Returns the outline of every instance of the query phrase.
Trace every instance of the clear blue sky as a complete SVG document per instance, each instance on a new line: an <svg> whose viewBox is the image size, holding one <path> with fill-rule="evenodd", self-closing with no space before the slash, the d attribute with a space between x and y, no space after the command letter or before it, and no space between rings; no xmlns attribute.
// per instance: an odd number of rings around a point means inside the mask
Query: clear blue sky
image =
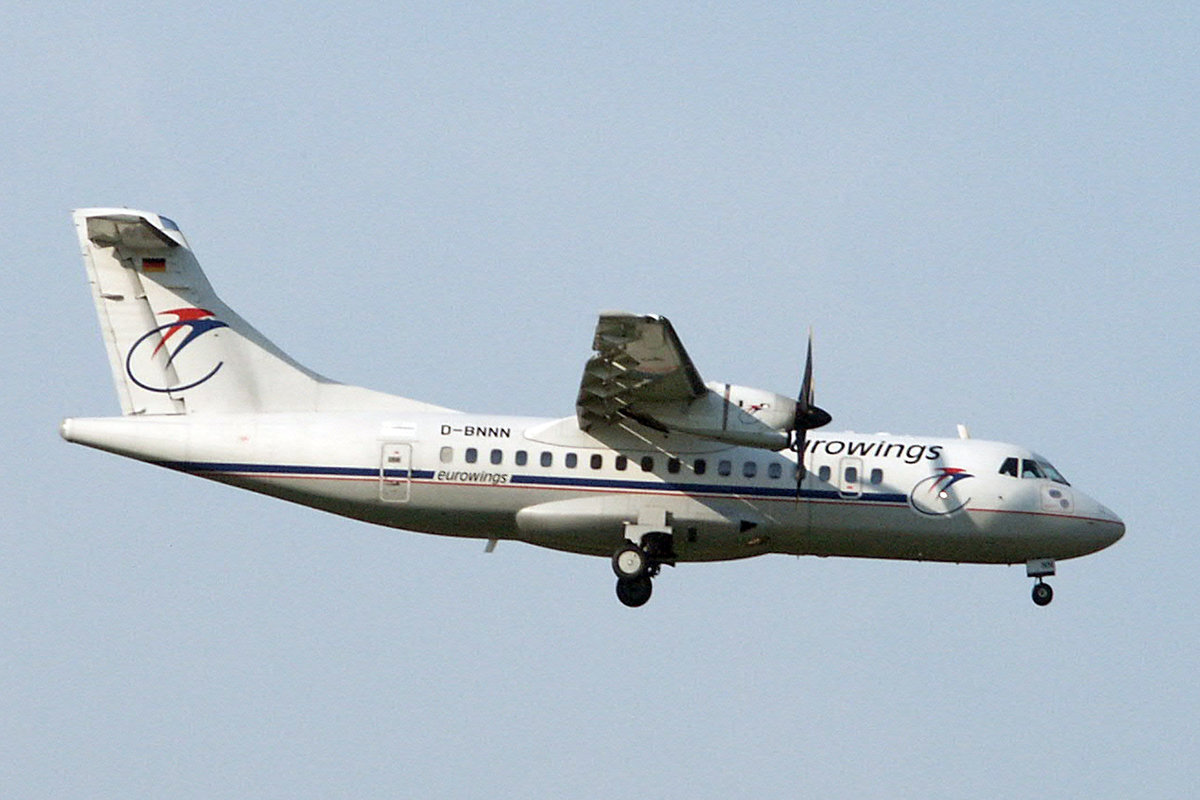
<svg viewBox="0 0 1200 800"><path fill-rule="evenodd" d="M45 3L5 13L0 166L10 316L3 339L3 530L0 534L0 793L7 797L680 797L1187 797L1200 785L1196 519L1200 169L1200 26L1194 4L813 4L393 4L156 4ZM794 392L809 324L816 328L818 397L843 429L953 435L954 425L1035 448L1127 520L1127 537L1107 552L1059 565L1054 605L1035 609L1023 569L773 557L668 570L644 610L617 604L607 563L508 543L486 556L482 544L378 529L65 444L56 433L62 416L119 413L68 212L91 204L152 208L179 221L222 297L298 359L329 376L468 410L568 416L600 308L668 314L705 377Z"/></svg>

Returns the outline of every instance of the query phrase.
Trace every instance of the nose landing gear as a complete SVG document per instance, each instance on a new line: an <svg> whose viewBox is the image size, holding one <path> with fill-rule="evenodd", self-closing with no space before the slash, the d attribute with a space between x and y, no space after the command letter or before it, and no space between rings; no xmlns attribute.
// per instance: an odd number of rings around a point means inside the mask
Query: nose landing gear
<svg viewBox="0 0 1200 800"><path fill-rule="evenodd" d="M1046 606L1053 600L1053 591L1051 586L1043 582L1043 578L1054 575L1055 571L1054 559L1032 559L1027 562L1027 577L1038 578L1032 589L1032 598L1034 603L1039 606Z"/></svg>

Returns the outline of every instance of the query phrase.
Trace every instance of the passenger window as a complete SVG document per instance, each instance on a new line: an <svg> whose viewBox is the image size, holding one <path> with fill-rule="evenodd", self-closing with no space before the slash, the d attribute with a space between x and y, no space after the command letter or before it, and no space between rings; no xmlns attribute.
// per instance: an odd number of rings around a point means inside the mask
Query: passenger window
<svg viewBox="0 0 1200 800"><path fill-rule="evenodd" d="M476 448L467 448L465 452L465 459L467 463L476 463L478 456L478 452Z"/></svg>
<svg viewBox="0 0 1200 800"><path fill-rule="evenodd" d="M858 468L851 466L846 467L844 472L845 482L848 484L854 484L858 482Z"/></svg>
<svg viewBox="0 0 1200 800"><path fill-rule="evenodd" d="M746 461L743 466L743 476L747 478L754 478L757 473L757 463L752 461Z"/></svg>
<svg viewBox="0 0 1200 800"><path fill-rule="evenodd" d="M492 449L490 455L490 460L491 464L498 465L502 463L502 459L503 455L501 449Z"/></svg>
<svg viewBox="0 0 1200 800"><path fill-rule="evenodd" d="M882 469L876 468L870 472L870 483L873 485L880 485L883 481L883 473Z"/></svg>
<svg viewBox="0 0 1200 800"><path fill-rule="evenodd" d="M768 467L768 477L773 480L776 480L780 478L782 474L782 465L778 462L771 462Z"/></svg>
<svg viewBox="0 0 1200 800"><path fill-rule="evenodd" d="M701 458L702 459L696 459L693 466L694 471L696 475L704 475L707 467L706 460Z"/></svg>
<svg viewBox="0 0 1200 800"><path fill-rule="evenodd" d="M718 474L722 476L729 476L732 470L732 466L730 460L720 460L718 463Z"/></svg>
<svg viewBox="0 0 1200 800"><path fill-rule="evenodd" d="M825 482L829 482L831 477L831 467L827 465L822 465L818 471L818 476L821 481Z"/></svg>
<svg viewBox="0 0 1200 800"><path fill-rule="evenodd" d="M521 466L526 466L528 459L528 455L527 451L522 450L518 450L515 455L515 461L516 465Z"/></svg>
<svg viewBox="0 0 1200 800"><path fill-rule="evenodd" d="M677 458L670 458L667 463L667 469L669 474L678 474L681 469L681 461Z"/></svg>
<svg viewBox="0 0 1200 800"><path fill-rule="evenodd" d="M540 463L542 467L551 467L553 463L553 457L551 452L547 451L543 451L540 456Z"/></svg>
<svg viewBox="0 0 1200 800"><path fill-rule="evenodd" d="M626 470L628 461L627 457L623 455L618 455L615 459L615 466L616 470L621 471Z"/></svg>
<svg viewBox="0 0 1200 800"><path fill-rule="evenodd" d="M1018 477L1018 459L1014 457L1010 457L1005 460L1000 468L999 473L1013 477Z"/></svg>
<svg viewBox="0 0 1200 800"><path fill-rule="evenodd" d="M646 456L641 459L641 469L645 472L652 472L654 467L654 459L650 456Z"/></svg>
<svg viewBox="0 0 1200 800"><path fill-rule="evenodd" d="M441 448L439 456L441 463L451 463L453 459L453 447L445 446Z"/></svg>
<svg viewBox="0 0 1200 800"><path fill-rule="evenodd" d="M601 469L603 461L602 455L598 454L593 454L590 458L590 465L593 470L597 470Z"/></svg>
<svg viewBox="0 0 1200 800"><path fill-rule="evenodd" d="M578 458L575 453L568 453L565 457L565 466L572 469L577 466Z"/></svg>

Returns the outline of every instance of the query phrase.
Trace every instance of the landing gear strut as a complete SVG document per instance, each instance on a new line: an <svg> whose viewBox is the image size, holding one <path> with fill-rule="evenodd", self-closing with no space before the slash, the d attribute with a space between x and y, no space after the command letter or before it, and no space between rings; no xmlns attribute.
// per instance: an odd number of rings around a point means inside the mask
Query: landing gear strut
<svg viewBox="0 0 1200 800"><path fill-rule="evenodd" d="M653 588L652 579L659 574L662 564L666 563L673 564L675 556L671 546L671 534L656 533L643 536L641 544L626 540L617 548L612 557L612 568L617 577L616 592L619 601L629 607L640 607L650 600Z"/></svg>
<svg viewBox="0 0 1200 800"><path fill-rule="evenodd" d="M1050 585L1043 582L1043 578L1055 575L1055 564L1054 559L1032 559L1027 562L1027 576L1038 579L1032 589L1032 598L1034 603L1039 606L1046 606L1053 600L1053 591Z"/></svg>

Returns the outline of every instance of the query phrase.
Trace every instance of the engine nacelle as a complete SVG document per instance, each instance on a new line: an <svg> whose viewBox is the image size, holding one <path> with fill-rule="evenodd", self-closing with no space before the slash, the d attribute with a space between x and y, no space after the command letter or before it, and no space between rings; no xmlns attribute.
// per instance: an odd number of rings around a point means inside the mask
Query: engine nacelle
<svg viewBox="0 0 1200 800"><path fill-rule="evenodd" d="M732 444L775 450L781 450L788 446L795 415L796 400L765 390L710 381L704 395L688 403L641 403L636 406L636 418L645 417L670 431L677 431Z"/></svg>

